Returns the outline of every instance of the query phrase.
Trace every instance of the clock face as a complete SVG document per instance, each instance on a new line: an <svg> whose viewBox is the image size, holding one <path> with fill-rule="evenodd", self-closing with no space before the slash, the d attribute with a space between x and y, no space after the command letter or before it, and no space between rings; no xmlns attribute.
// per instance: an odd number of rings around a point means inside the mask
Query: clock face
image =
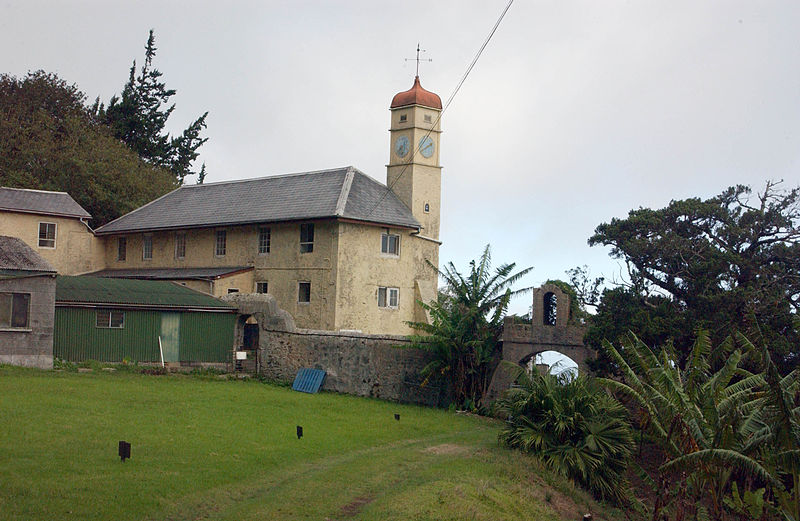
<svg viewBox="0 0 800 521"><path fill-rule="evenodd" d="M409 139L405 136L400 136L395 142L394 151L397 156L403 158L408 154L409 150Z"/></svg>
<svg viewBox="0 0 800 521"><path fill-rule="evenodd" d="M435 146L433 139L429 136L425 136L420 140L419 147L421 153L424 158L429 158L433 155Z"/></svg>

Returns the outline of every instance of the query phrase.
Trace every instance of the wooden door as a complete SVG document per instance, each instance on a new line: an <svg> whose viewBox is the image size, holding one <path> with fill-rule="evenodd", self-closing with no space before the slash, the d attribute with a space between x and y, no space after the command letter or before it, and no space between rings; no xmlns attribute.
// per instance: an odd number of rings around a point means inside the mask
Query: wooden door
<svg viewBox="0 0 800 521"><path fill-rule="evenodd" d="M180 313L162 313L161 318L161 338L164 362L179 362L179 343Z"/></svg>

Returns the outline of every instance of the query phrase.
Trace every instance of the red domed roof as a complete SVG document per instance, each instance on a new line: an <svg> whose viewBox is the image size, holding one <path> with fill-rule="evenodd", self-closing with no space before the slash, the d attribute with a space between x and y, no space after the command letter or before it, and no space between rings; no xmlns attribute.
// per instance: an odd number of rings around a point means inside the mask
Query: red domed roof
<svg viewBox="0 0 800 521"><path fill-rule="evenodd" d="M399 93L394 96L390 108L395 108L412 105L420 105L441 110L442 106L441 100L439 96L422 88L418 76L415 76L414 84L410 90Z"/></svg>

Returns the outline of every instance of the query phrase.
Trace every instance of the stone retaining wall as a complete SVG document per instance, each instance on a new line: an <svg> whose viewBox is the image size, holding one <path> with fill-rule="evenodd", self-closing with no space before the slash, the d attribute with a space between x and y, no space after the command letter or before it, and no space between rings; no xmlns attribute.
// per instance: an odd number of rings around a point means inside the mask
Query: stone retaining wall
<svg viewBox="0 0 800 521"><path fill-rule="evenodd" d="M273 296L260 294L232 294L223 298L239 306L240 326L244 317L253 316L259 325L258 357L259 373L267 378L288 383L293 381L300 368L324 369L327 374L322 386L324 390L404 402L434 405L446 404L446 398L439 385L424 384L418 374L431 359L427 352L409 347L409 342L404 336L374 335L351 332L338 332L296 329L290 315L278 307ZM237 330L236 342L241 344L242 332Z"/></svg>

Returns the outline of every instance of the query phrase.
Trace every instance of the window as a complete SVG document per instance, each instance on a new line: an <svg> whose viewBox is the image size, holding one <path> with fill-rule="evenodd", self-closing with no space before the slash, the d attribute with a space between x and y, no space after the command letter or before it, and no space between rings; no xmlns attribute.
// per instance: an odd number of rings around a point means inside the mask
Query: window
<svg viewBox="0 0 800 521"><path fill-rule="evenodd" d="M266 254L270 252L271 231L270 228L265 228L261 227L263 228L259 228L258 251L259 254Z"/></svg>
<svg viewBox="0 0 800 521"><path fill-rule="evenodd" d="M264 294L268 293L268 282L264 281L260 281L262 282L256 282L256 293L259 293Z"/></svg>
<svg viewBox="0 0 800 521"><path fill-rule="evenodd" d="M41 222L39 225L39 233L38 246L44 248L55 248L56 234L56 224L54 223Z"/></svg>
<svg viewBox="0 0 800 521"><path fill-rule="evenodd" d="M104 310L98 310L96 313L96 328L109 328L120 329L124 328L124 312L120 311Z"/></svg>
<svg viewBox="0 0 800 521"><path fill-rule="evenodd" d="M142 256L143 260L152 260L152 256L153 252L152 247L152 235L144 235L142 241Z"/></svg>
<svg viewBox="0 0 800 521"><path fill-rule="evenodd" d="M30 294L22 293L0 293L0 328L29 328Z"/></svg>
<svg viewBox="0 0 800 521"><path fill-rule="evenodd" d="M429 123L433 122L432 121L432 117L430 114L426 114L425 116L424 114L424 122Z"/></svg>
<svg viewBox="0 0 800 521"><path fill-rule="evenodd" d="M399 235L390 234L387 228L386 232L381 235L381 253L395 256L399 255L399 242L400 238Z"/></svg>
<svg viewBox="0 0 800 521"><path fill-rule="evenodd" d="M400 117L399 121L402 123L407 121L407 114L401 114Z"/></svg>
<svg viewBox="0 0 800 521"><path fill-rule="evenodd" d="M298 303L309 303L311 296L311 282L298 282Z"/></svg>
<svg viewBox="0 0 800 521"><path fill-rule="evenodd" d="M543 324L555 326L557 325L557 296L552 292L546 292L543 298Z"/></svg>
<svg viewBox="0 0 800 521"><path fill-rule="evenodd" d="M175 259L181 259L185 258L186 248L186 233L175 233Z"/></svg>
<svg viewBox="0 0 800 521"><path fill-rule="evenodd" d="M306 223L300 225L300 253L308 253L313 252L314 232L314 223Z"/></svg>
<svg viewBox="0 0 800 521"><path fill-rule="evenodd" d="M239 289L237 288L229 288L227 291L228 295L229 294L239 293Z"/></svg>
<svg viewBox="0 0 800 521"><path fill-rule="evenodd" d="M424 206L424 211L425 213L429 213L430 211L430 207L429 203L425 203Z"/></svg>
<svg viewBox="0 0 800 521"><path fill-rule="evenodd" d="M118 237L118 244L117 261L123 262L126 261L127 240L126 237Z"/></svg>
<svg viewBox="0 0 800 521"><path fill-rule="evenodd" d="M215 256L226 256L226 230L217 230L215 233Z"/></svg>
<svg viewBox="0 0 800 521"><path fill-rule="evenodd" d="M399 296L399 288L382 287L378 287L378 307L383 308L390 308L394 309L398 308Z"/></svg>

